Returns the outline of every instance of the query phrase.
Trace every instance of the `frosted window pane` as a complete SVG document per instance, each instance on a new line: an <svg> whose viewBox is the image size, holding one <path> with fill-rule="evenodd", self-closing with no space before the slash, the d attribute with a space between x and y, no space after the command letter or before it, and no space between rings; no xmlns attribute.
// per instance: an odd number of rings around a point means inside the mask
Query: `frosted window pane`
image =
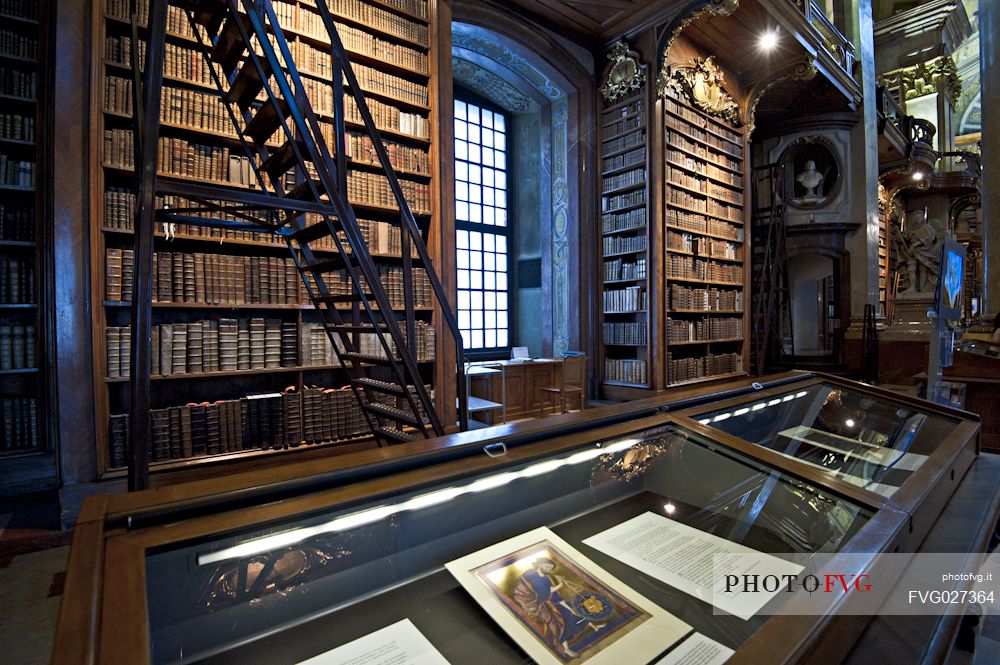
<svg viewBox="0 0 1000 665"><path fill-rule="evenodd" d="M463 182L456 182L456 199L463 201L469 201L469 187L467 183Z"/></svg>
<svg viewBox="0 0 1000 665"><path fill-rule="evenodd" d="M482 200L482 190L481 186L477 185L471 185L468 192L469 196L469 201L473 203L480 203Z"/></svg>
<svg viewBox="0 0 1000 665"><path fill-rule="evenodd" d="M498 311L497 314L497 327L504 329L508 327L508 315L506 311Z"/></svg>
<svg viewBox="0 0 1000 665"><path fill-rule="evenodd" d="M481 181L482 172L482 168L478 165L469 164L469 176L468 180L470 183L479 184Z"/></svg>
<svg viewBox="0 0 1000 665"><path fill-rule="evenodd" d="M476 250L482 250L482 242L483 234L479 232L470 232L469 236L470 238L470 243L469 248Z"/></svg>
<svg viewBox="0 0 1000 665"><path fill-rule="evenodd" d="M456 179L466 181L468 180L469 166L467 162L461 161L456 161Z"/></svg>
<svg viewBox="0 0 1000 665"><path fill-rule="evenodd" d="M490 168L484 168L482 174L483 184L489 186L500 186L495 184L495 171Z"/></svg>
<svg viewBox="0 0 1000 665"><path fill-rule="evenodd" d="M483 273L484 277L484 288L491 290L495 289L497 281L497 276L495 272L490 271Z"/></svg>
<svg viewBox="0 0 1000 665"><path fill-rule="evenodd" d="M503 115L497 114L495 117L494 128L501 131L505 130L505 119Z"/></svg>
<svg viewBox="0 0 1000 665"><path fill-rule="evenodd" d="M507 203L506 198L506 194L503 190L498 190L496 196L496 205L501 208L505 208Z"/></svg>
<svg viewBox="0 0 1000 665"><path fill-rule="evenodd" d="M495 292L484 292L484 301L483 305L486 310L496 310L496 296Z"/></svg>
<svg viewBox="0 0 1000 665"><path fill-rule="evenodd" d="M495 190L490 187L483 187L483 196L482 200L484 204L489 205L494 205L496 199L495 194Z"/></svg>
<svg viewBox="0 0 1000 665"><path fill-rule="evenodd" d="M480 146L477 144L468 144L468 160L471 162L478 162L482 161L481 150ZM459 143L461 142L456 142L456 147Z"/></svg>
<svg viewBox="0 0 1000 665"><path fill-rule="evenodd" d="M467 140L468 138L467 123L461 120L456 119L455 124L455 138L461 140Z"/></svg>
<svg viewBox="0 0 1000 665"><path fill-rule="evenodd" d="M495 330L486 330L485 335L485 347L489 348L496 347L497 334Z"/></svg>
<svg viewBox="0 0 1000 665"><path fill-rule="evenodd" d="M470 123L478 123L480 118L479 111L480 111L479 107L475 105L470 103L468 106L467 118Z"/></svg>
<svg viewBox="0 0 1000 665"><path fill-rule="evenodd" d="M474 270L481 270L483 266L483 254L480 252L472 252L470 258L470 268Z"/></svg>
<svg viewBox="0 0 1000 665"><path fill-rule="evenodd" d="M493 144L496 149L501 150L505 150L505 134L498 132L493 132Z"/></svg>
<svg viewBox="0 0 1000 665"><path fill-rule="evenodd" d="M482 219L482 205L470 205L470 221L474 223L481 223Z"/></svg>
<svg viewBox="0 0 1000 665"><path fill-rule="evenodd" d="M472 344L473 348L483 348L483 332L480 330L472 332Z"/></svg>
<svg viewBox="0 0 1000 665"><path fill-rule="evenodd" d="M468 250L458 250L457 255L457 267L460 269L469 269L469 254Z"/></svg>
<svg viewBox="0 0 1000 665"><path fill-rule="evenodd" d="M469 125L468 130L468 139L470 143L481 143L481 131L479 125Z"/></svg>
<svg viewBox="0 0 1000 665"><path fill-rule="evenodd" d="M483 289L483 274L477 271L470 273L470 287L473 289Z"/></svg>
<svg viewBox="0 0 1000 665"><path fill-rule="evenodd" d="M486 253L484 257L483 268L487 270L496 270L496 255L492 253Z"/></svg>
<svg viewBox="0 0 1000 665"><path fill-rule="evenodd" d="M458 119L466 119L466 110L467 106L465 102L455 100L455 117ZM503 119L501 117L501 125Z"/></svg>
<svg viewBox="0 0 1000 665"><path fill-rule="evenodd" d="M490 111L483 109L482 112L482 119L481 123L483 127L490 128L494 127L494 114Z"/></svg>
<svg viewBox="0 0 1000 665"><path fill-rule="evenodd" d="M458 270L458 288L469 288L470 284L470 274L468 270Z"/></svg>
<svg viewBox="0 0 1000 665"><path fill-rule="evenodd" d="M505 329L501 329L497 331L497 347L506 347L508 344L508 331Z"/></svg>
<svg viewBox="0 0 1000 665"><path fill-rule="evenodd" d="M457 159L468 159L468 146L467 142L458 140L455 143L455 154Z"/></svg>
<svg viewBox="0 0 1000 665"><path fill-rule="evenodd" d="M506 236L500 235L496 235L496 251L499 253L507 253L507 240Z"/></svg>
<svg viewBox="0 0 1000 665"><path fill-rule="evenodd" d="M498 209L496 217L496 224L500 226L506 226L506 211L502 209Z"/></svg>
<svg viewBox="0 0 1000 665"><path fill-rule="evenodd" d="M469 231L465 230L458 230L456 234L456 244L458 248L469 248Z"/></svg>
<svg viewBox="0 0 1000 665"><path fill-rule="evenodd" d="M471 300L470 291L462 290L458 292L458 307L460 310L465 309L469 309Z"/></svg>
<svg viewBox="0 0 1000 665"><path fill-rule="evenodd" d="M495 250L496 235L492 233L488 233L483 235L483 248L487 251L491 252Z"/></svg>
<svg viewBox="0 0 1000 665"><path fill-rule="evenodd" d="M472 318L471 327L474 328L483 328L483 312L480 310L473 310L471 313L471 320Z"/></svg>
<svg viewBox="0 0 1000 665"><path fill-rule="evenodd" d="M484 305L484 294L482 291L478 291L471 294L471 309L476 310L482 310Z"/></svg>
<svg viewBox="0 0 1000 665"><path fill-rule="evenodd" d="M506 169L506 158L504 152L497 152L496 155L495 164L496 168L501 169Z"/></svg>
<svg viewBox="0 0 1000 665"><path fill-rule="evenodd" d="M492 148L494 145L494 139L493 132L487 128L482 131L482 139L481 141L483 146Z"/></svg>
<svg viewBox="0 0 1000 665"><path fill-rule="evenodd" d="M468 221L469 217L468 203L463 201L456 201L456 219L463 221Z"/></svg>
<svg viewBox="0 0 1000 665"><path fill-rule="evenodd" d="M494 185L498 188L505 189L506 187L506 175L504 171L498 171L494 171L495 175L495 181Z"/></svg>
<svg viewBox="0 0 1000 665"><path fill-rule="evenodd" d="M494 151L489 148L482 148L482 163L486 166L494 166Z"/></svg>
<svg viewBox="0 0 1000 665"><path fill-rule="evenodd" d="M469 311L460 309L458 313L458 322L460 329L466 329L470 328L471 316Z"/></svg>

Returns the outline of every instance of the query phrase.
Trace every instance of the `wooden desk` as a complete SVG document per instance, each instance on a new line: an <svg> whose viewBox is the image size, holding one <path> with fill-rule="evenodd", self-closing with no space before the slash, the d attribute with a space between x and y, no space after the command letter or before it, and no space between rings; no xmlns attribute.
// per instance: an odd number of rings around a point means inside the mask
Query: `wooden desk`
<svg viewBox="0 0 1000 665"><path fill-rule="evenodd" d="M550 400L546 402L541 393L541 388L559 385L562 377L563 359L536 359L525 362L518 362L506 360L475 363L470 367L487 367L501 370L502 374L476 376L470 375L471 395L495 402L504 403L507 421L558 413L559 405ZM487 419L490 424L499 423L499 413L492 411L477 419Z"/></svg>

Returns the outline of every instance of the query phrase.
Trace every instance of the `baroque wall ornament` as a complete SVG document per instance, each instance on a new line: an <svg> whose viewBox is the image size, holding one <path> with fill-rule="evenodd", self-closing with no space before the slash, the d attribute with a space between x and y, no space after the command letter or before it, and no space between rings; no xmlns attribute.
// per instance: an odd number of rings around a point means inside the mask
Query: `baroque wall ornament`
<svg viewBox="0 0 1000 665"><path fill-rule="evenodd" d="M479 94L499 105L505 110L512 113L522 113L538 107L531 99L501 77L483 68L472 62L453 56L452 61L453 78Z"/></svg>
<svg viewBox="0 0 1000 665"><path fill-rule="evenodd" d="M714 61L714 56L692 60L689 64L673 67L667 66L665 61L658 82L657 91L661 97L666 95L669 90L689 99L695 106L706 113L724 118L734 124L739 124L739 106L724 88L724 74Z"/></svg>
<svg viewBox="0 0 1000 665"><path fill-rule="evenodd" d="M614 46L608 57L611 62L605 83L600 89L601 96L608 101L613 101L632 91L639 89L645 80L645 70L639 64L637 60L630 52L627 43L619 40Z"/></svg>
<svg viewBox="0 0 1000 665"><path fill-rule="evenodd" d="M750 95L750 103L745 114L746 134L748 141L756 127L756 113L758 105L768 90L779 83L788 79L806 82L814 78L818 72L814 56L808 55L805 59L790 66L791 70L768 79L757 84Z"/></svg>
<svg viewBox="0 0 1000 665"><path fill-rule="evenodd" d="M946 94L953 109L957 109L962 91L962 85L954 60L949 56L942 56L921 64L890 72L879 77L879 83L891 88L899 87L899 99L906 101L938 92L939 81L944 84Z"/></svg>

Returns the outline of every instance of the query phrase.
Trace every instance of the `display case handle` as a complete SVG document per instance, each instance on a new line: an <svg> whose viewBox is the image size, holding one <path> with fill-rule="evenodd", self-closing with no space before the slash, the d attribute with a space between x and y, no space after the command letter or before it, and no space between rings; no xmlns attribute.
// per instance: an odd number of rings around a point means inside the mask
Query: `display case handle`
<svg viewBox="0 0 1000 665"><path fill-rule="evenodd" d="M507 453L506 443L500 442L498 443L491 444L484 446L483 450L489 457L493 458L504 457Z"/></svg>
<svg viewBox="0 0 1000 665"><path fill-rule="evenodd" d="M751 385L754 390L762 390L765 388L764 387L761 383L757 382L753 382Z"/></svg>

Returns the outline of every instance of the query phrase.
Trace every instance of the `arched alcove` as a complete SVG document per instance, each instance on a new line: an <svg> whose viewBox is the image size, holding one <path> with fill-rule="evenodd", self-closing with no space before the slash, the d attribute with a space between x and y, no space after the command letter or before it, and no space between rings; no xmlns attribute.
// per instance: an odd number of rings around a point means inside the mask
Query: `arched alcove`
<svg viewBox="0 0 1000 665"><path fill-rule="evenodd" d="M580 222L595 204L585 195L594 187L585 165L594 94L587 56L576 57L554 37L520 21L511 21L507 10L489 3L454 3L451 30L453 83L456 90L466 89L511 114L512 210L516 217L515 293L511 293L517 313L513 332L518 345L527 346L532 355L560 355L569 349L591 350L586 324L590 316L590 297L581 274L580 249L591 241L580 233ZM455 121L442 114L442 122Z"/></svg>

